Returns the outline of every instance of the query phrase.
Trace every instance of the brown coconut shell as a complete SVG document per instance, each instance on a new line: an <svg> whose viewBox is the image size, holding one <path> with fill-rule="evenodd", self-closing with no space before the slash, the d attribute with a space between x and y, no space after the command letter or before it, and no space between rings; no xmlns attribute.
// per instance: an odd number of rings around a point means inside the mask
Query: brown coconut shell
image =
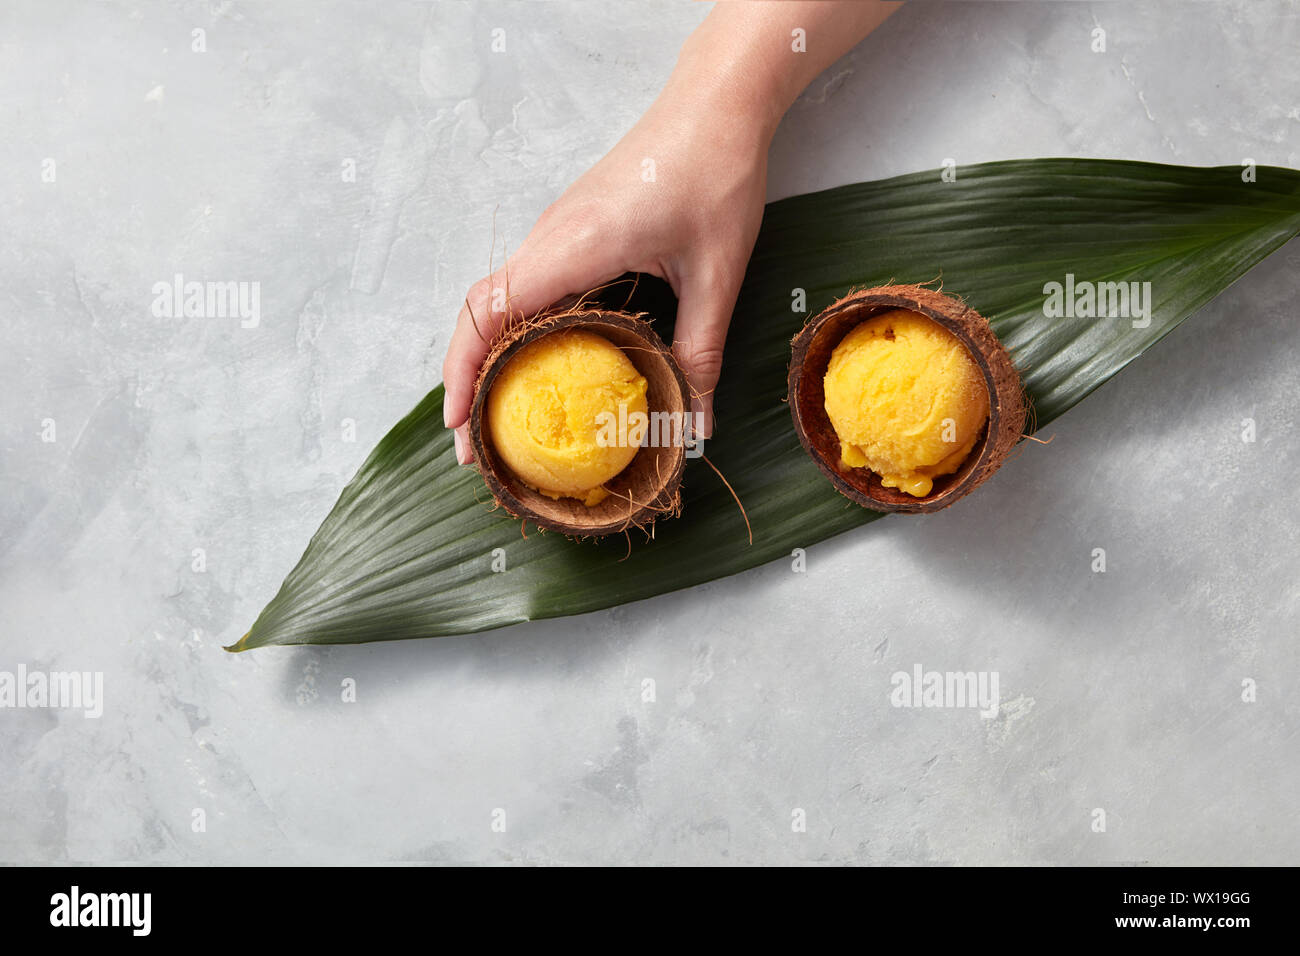
<svg viewBox="0 0 1300 956"><path fill-rule="evenodd" d="M478 467L495 500L511 515L572 537L592 537L651 527L656 518L680 514L680 486L685 463L685 445L643 446L624 470L603 485L611 494L597 505L589 506L570 498L553 499L527 486L512 473L492 448L486 420L488 395L498 374L515 354L532 342L561 329L581 329L600 335L620 348L647 382L647 411L678 413L684 423L689 422L690 401L687 381L668 348L641 314L632 314L576 304L562 310L511 325L494 344L479 374L469 420L469 436Z"/></svg>
<svg viewBox="0 0 1300 956"><path fill-rule="evenodd" d="M1024 432L1028 405L1020 378L1010 357L985 318L958 299L929 288L912 285L890 285L852 292L811 319L792 341L792 356L788 379L790 408L798 438L819 468L842 494L865 507L885 512L928 513L944 509L982 484L999 468ZM989 393L990 417L964 463L954 474L935 478L931 494L919 498L881 484L880 476L865 468L847 468L841 464L840 441L825 411L824 379L833 350L852 329L875 314L901 308L925 315L953 333L965 345L982 374Z"/></svg>

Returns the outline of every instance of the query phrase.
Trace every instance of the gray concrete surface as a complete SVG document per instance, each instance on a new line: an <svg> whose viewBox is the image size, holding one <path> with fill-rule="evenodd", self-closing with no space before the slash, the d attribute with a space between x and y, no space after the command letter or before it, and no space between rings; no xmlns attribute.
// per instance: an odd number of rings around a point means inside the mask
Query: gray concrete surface
<svg viewBox="0 0 1300 956"><path fill-rule="evenodd" d="M551 198L609 147L651 100L704 7L685 3L81 3L28 0L0 8L0 166L4 194L0 262L0 669L102 671L103 717L53 709L0 709L0 861L751 863L1296 863L1299 522L1295 498L1298 244L1282 250L1048 431L1054 444L1027 450L970 504L930 518L886 520L810 549L805 575L782 564L632 607L445 641L227 655L375 441L435 383L461 294L487 267L492 226L513 248ZM1205 4L913 3L813 86L788 117L771 156L771 197L958 162L1053 155L1300 166L1300 19L1294 3L1237 1ZM260 321L158 318L151 286L175 275L260 282ZM891 707L891 674L924 668L999 673L1001 712ZM1095 26L1107 30L1107 52L1090 51ZM1106 548L1107 573L1092 572L1093 548ZM493 29L505 30L506 52L491 52Z"/></svg>

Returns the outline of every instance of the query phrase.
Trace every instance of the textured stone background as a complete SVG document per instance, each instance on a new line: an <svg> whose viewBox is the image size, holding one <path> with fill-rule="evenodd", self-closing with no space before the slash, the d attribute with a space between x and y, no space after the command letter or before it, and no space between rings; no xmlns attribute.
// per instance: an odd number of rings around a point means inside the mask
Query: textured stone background
<svg viewBox="0 0 1300 956"><path fill-rule="evenodd" d="M82 3L29 0L0 7L0 166L4 195L0 253L0 668L103 670L108 703L100 721L61 711L0 710L0 861L1055 862L1296 863L1298 539L1295 493L1299 246L1286 247L1049 430L1056 442L1018 457L972 505L924 519L888 519L811 549L803 576L781 564L637 606L464 638L353 648L221 652L254 619L371 445L435 383L462 291L486 270L492 225L514 247L549 200L609 147L651 100L704 7L685 3ZM812 87L786 120L771 157L771 198L939 165L1054 154L1300 167L1300 18L1293 3L1240 1L1208 4L911 4ZM1000 672L1002 715L892 709L888 675L911 666ZM153 317L151 285L174 274L261 282L262 324ZM1109 572L1090 573L1091 548L1107 548ZM1108 53L1088 49L1096 24L1108 29ZM358 703L339 702L342 678L358 681ZM1240 702L1245 677L1258 680L1258 703ZM1258 421L1257 443L1239 440L1244 417ZM494 27L506 29L507 53L489 51ZM207 573L191 571L192 548L206 549ZM807 833L791 832L792 808L806 810ZM340 182L343 159L357 160L357 182ZM357 442L340 441L342 419L356 419ZM191 52L192 29L206 30L207 53ZM493 808L507 810L507 832L491 831ZM193 808L207 812L207 832L191 832ZM645 677L656 680L657 702L640 701ZM57 422L57 442L39 440L45 418ZM40 181L44 159L56 159L57 181ZM1107 810L1107 832L1090 829L1096 807Z"/></svg>

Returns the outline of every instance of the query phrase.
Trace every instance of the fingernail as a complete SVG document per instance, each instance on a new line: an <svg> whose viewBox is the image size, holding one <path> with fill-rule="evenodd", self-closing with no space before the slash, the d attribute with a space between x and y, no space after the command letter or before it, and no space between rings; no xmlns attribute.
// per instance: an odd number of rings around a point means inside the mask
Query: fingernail
<svg viewBox="0 0 1300 956"><path fill-rule="evenodd" d="M691 403L693 422L692 421L693 431L698 437L706 439L710 438L712 433L712 425L710 412L705 406L704 402L699 397L692 397Z"/></svg>
<svg viewBox="0 0 1300 956"><path fill-rule="evenodd" d="M449 408L445 403L445 396L444 399L444 427L451 428L450 412Z"/></svg>
<svg viewBox="0 0 1300 956"><path fill-rule="evenodd" d="M465 465L468 461L463 438L460 430L453 432L456 457L459 465Z"/></svg>

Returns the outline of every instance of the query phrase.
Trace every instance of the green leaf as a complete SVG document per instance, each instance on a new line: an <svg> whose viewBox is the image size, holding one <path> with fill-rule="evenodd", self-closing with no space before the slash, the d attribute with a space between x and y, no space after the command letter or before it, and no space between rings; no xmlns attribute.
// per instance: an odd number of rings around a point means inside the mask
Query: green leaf
<svg viewBox="0 0 1300 956"><path fill-rule="evenodd" d="M1260 166L1255 183L1244 183L1239 167L1191 168L1116 161L1045 159L964 167L950 184L934 170L770 203L735 312L721 385L714 397L719 426L706 451L743 500L753 529L753 546L731 495L703 461L693 460L686 474L683 518L658 523L652 541L638 535L580 542L522 527L493 504L476 472L456 466L450 434L442 428L442 386L435 389L381 441L341 497L274 598L235 649L299 643L350 643L460 634L623 604L743 571L879 517L839 497L800 449L784 399L790 338L806 319L854 287L935 280L988 317L1023 375L1040 427L1081 400L1271 252L1300 232L1300 172ZM1136 329L1128 318L1048 318L1044 309L1044 284L1064 281L1068 272L1079 280L1149 282L1153 305L1149 327ZM969 509L999 490L995 482L955 506ZM796 288L806 292L808 315L791 311ZM504 554L506 571L492 572L494 548ZM667 340L671 321L655 320Z"/></svg>

